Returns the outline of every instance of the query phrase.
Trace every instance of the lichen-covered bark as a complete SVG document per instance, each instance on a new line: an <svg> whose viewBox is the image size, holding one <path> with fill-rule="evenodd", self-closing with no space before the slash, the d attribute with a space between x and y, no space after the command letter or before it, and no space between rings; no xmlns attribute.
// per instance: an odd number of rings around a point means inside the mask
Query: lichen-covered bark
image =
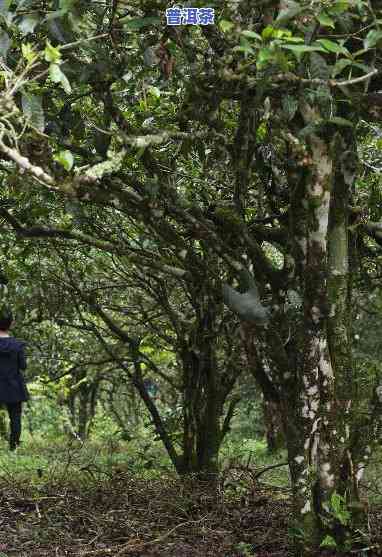
<svg viewBox="0 0 382 557"><path fill-rule="evenodd" d="M327 298L326 285L327 255L327 238L330 202L333 176L333 164L329 147L324 140L312 135L310 143L312 159L310 173L307 177L305 202L307 211L307 249L304 273L304 324L303 359L299 375L300 399L300 408L299 423L302 442L297 455L293 455L293 473L295 484L295 506L301 516L300 522L311 547L317 546L320 536L320 528L317 513L323 495L332 491L334 487L334 478L332 463L336 448L332 432L334 428L333 418L334 378L327 344L326 331Z"/></svg>
<svg viewBox="0 0 382 557"><path fill-rule="evenodd" d="M341 137L337 135L335 145L335 150L337 162L330 213L330 224L328 238L329 257L328 262L328 301L329 305L328 320L328 338L331 360L335 374L335 402L336 416L335 423L338 440L335 463L336 475L342 477L342 485L338 485L338 489L343 495L348 489L348 483L351 467L349 461L352 455L348 452L351 423L351 412L353 393L351 347L349 336L349 318L350 312L349 301L349 256L348 225L349 201L354 180L356 155L353 139L349 133Z"/></svg>
<svg viewBox="0 0 382 557"><path fill-rule="evenodd" d="M304 271L304 329L302 344L303 361L298 365L299 412L289 411L289 438L293 431L290 424L294 421L294 427L298 431L297 438L304 441L287 441L289 450L296 516L300 515L299 523L305 534L305 539L300 548L302 554L311 554L317 549L325 534L330 533L341 545L352 526L359 526L363 519L359 504L358 483L363 473L365 460L357 457L351 447L352 362L349 335L349 274L348 229L349 194L353 184L355 155L351 135L341 138L337 134L331 139L311 135L309 144L311 152L310 173L307 177L305 200L307 228L306 241L306 252L296 269ZM334 491L344 495L353 512L353 521L344 527L330 513L330 501Z"/></svg>
<svg viewBox="0 0 382 557"><path fill-rule="evenodd" d="M268 328L247 323L242 326L248 362L261 389L279 409L287 448L292 484L295 519L305 535L298 543L300 555L314 555L326 534L331 534L340 546L354 530L365 524L365 513L359 498L358 485L372 450L373 425L377 409L382 406L382 389L375 395L373 417L356 432L354 426L357 422L353 413L354 383L350 336L351 326L351 278L349 268L349 217L350 197L354 183L357 158L351 129L340 132L328 127L325 133L309 133L305 143L297 139L298 129L286 134L291 150L287 171L290 194L289 222L283 273L285 287L272 287L273 305L272 318ZM332 514L331 497L336 493L343 496L351 513L351 520L344 525ZM298 291L303 305L291 316L282 312L288 289ZM301 115L306 126L319 117L315 110L302 104ZM371 433L363 439L359 431Z"/></svg>

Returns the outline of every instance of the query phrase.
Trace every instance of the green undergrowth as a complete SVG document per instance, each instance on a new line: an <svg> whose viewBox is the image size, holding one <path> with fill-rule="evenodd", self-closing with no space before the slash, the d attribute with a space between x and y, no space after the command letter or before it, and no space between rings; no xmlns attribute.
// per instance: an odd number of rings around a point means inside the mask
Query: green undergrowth
<svg viewBox="0 0 382 557"><path fill-rule="evenodd" d="M253 476L265 468L278 464L281 466L268 470L261 474L261 482L273 487L289 488L290 484L288 466L280 464L287 462L286 450L280 450L273 453L269 453L265 441L261 439L232 439L226 441L222 447L220 456L222 469L235 468L245 473L246 469L252 472Z"/></svg>
<svg viewBox="0 0 382 557"><path fill-rule="evenodd" d="M26 434L21 447L15 453L9 452L5 441L0 439L0 480L7 481L27 482L31 484L42 485L45 481L62 483L70 478L71 482L81 482L107 481L119 472L135 474L143 478L158 478L169 473L174 473L168 458L159 442L148 443L128 442L118 439L92 439L83 443L77 440L68 440L62 437L51 438L31 437ZM239 482L249 483L256 473L266 467L286 460L284 450L270 456L267 452L265 443L259 440L243 439L243 440L226 442L221 451L221 465L222 473ZM289 487L288 466L282 466L268 471L261 476L261 481L270 486Z"/></svg>
<svg viewBox="0 0 382 557"><path fill-rule="evenodd" d="M14 454L8 451L6 443L1 440L0 447L0 478L13 477L20 481L25 480L29 482L40 484L46 480L53 480L62 481L69 478L73 482L77 479L81 481L106 480L120 470L126 472L137 473L141 476L156 477L169 468L167 460L160 449L153 444L148 452L144 447L133 446L129 443L120 441L102 442L96 440L88 441L83 443L76 440L68 441L64 439L48 440L39 439L31 440L27 438Z"/></svg>
<svg viewBox="0 0 382 557"><path fill-rule="evenodd" d="M46 482L61 483L66 481L84 483L98 481L107 481L120 472L134 474L142 478L153 479L175 473L159 441L150 443L137 441L127 442L120 439L92 439L83 443L76 440L68 440L63 437L50 438L32 437L26 434L22 446L14 453L9 452L5 441L0 439L0 481L5 482L17 482L40 486ZM232 485L236 483L236 489L247 488L249 483L254 481L264 487L279 489L287 493L290 488L288 466L281 464L286 462L287 458L285 449L269 455L265 442L258 439L232 439L226 441L222 447L220 457L222 474ZM370 504L382 505L382 449L373 455L361 485L363 496L368 498ZM266 468L279 464L281 465L270 469ZM264 473L257 476L263 469Z"/></svg>

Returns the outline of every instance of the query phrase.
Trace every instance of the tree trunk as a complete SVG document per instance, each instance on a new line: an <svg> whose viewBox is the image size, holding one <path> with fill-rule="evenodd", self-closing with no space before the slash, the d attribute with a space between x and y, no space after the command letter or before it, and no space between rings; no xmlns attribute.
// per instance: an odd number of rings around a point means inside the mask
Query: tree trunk
<svg viewBox="0 0 382 557"><path fill-rule="evenodd" d="M216 315L216 305L206 296L203 302L201 297L197 311L197 317L192 335L183 338L182 347L180 358L183 369L183 473L194 472L201 478L206 479L214 483L218 472L218 459L220 447L225 434L229 431L229 427L237 399L232 400L223 419L223 410L226 399L232 391L239 372L231 361L225 369L223 362L217 360L217 338L215 325Z"/></svg>
<svg viewBox="0 0 382 557"><path fill-rule="evenodd" d="M217 474L218 470L218 455L221 442L221 428L220 421L222 410L220 392L217 382L217 368L209 349L196 354L194 350L186 344L183 350L182 357L184 380L183 418L183 456L182 463L183 473L197 473L203 475Z"/></svg>
<svg viewBox="0 0 382 557"><path fill-rule="evenodd" d="M351 507L360 502L354 471L357 467L350 442L352 391L352 374L351 345L349 339L349 301L348 222L349 200L354 177L356 154L353 138L335 134L331 142L314 135L310 136L311 164L306 181L305 206L307 210L305 254L301 266L304 272L304 309L302 351L302 361L297 371L299 396L297 405L298 413L290 412L287 418L289 431L288 449L294 499L295 515L304 535L299 541L299 550L302 555L313 555L325 538L342 550L349 551L354 526L351 513ZM294 441L290 440L291 433L296 436ZM358 512L357 524L361 518Z"/></svg>
<svg viewBox="0 0 382 557"><path fill-rule="evenodd" d="M78 399L78 414L77 431L79 438L84 442L87 438L89 417L88 412L89 395L87 386L81 386L80 391Z"/></svg>
<svg viewBox="0 0 382 557"><path fill-rule="evenodd" d="M93 379L91 385L86 382L80 385L78 401L78 434L81 440L86 440L89 436L92 424L95 416L97 401L98 385L98 381Z"/></svg>
<svg viewBox="0 0 382 557"><path fill-rule="evenodd" d="M289 287L301 292L302 306L294 321L292 337L285 342L277 338L278 333L275 327L264 331L253 325L243 327L249 363L264 394L279 407L286 442L292 487L297 549L299 555L312 556L319 553L322 542L333 544L343 551L348 552L356 527L365 530L366 516L359 497L358 485L370 447L370 438L354 435L353 392L353 370L350 335L351 319L349 287L351 280L349 270L348 225L349 201L354 181L356 154L354 139L350 132L330 135L324 139L314 134L309 135L309 154L306 158L307 167L289 177L291 186L290 239L294 261L285 260ZM309 124L312 113L312 109L305 111L305 125ZM279 318L278 304L274 309L274 321ZM267 366L263 365L262 352L266 354ZM281 297L284 292L278 290L277 297Z"/></svg>
<svg viewBox="0 0 382 557"><path fill-rule="evenodd" d="M278 404L271 400L269 401L264 398L262 404L263 416L265 428L265 434L268 453L271 454L281 449L284 445L284 444L280 414Z"/></svg>
<svg viewBox="0 0 382 557"><path fill-rule="evenodd" d="M216 363L210 353L209 364L204 370L205 376L205 404L204 411L202 415L203 420L198 422L197 448L198 466L199 470L205 474L210 475L212 479L218 472L218 458L222 435L220 422L222 411L222 407L220 399L220 390L217 384L218 374Z"/></svg>

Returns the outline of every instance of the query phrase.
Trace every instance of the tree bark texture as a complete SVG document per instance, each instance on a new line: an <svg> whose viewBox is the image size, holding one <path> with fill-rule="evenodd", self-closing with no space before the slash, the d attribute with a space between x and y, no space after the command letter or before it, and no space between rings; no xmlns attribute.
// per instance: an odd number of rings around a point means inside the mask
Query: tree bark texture
<svg viewBox="0 0 382 557"><path fill-rule="evenodd" d="M359 496L358 485L371 450L370 439L352 435L356 418L353 411L354 371L351 353L351 308L349 260L349 203L355 178L357 157L354 138L351 133L321 135L311 134L307 142L309 153L307 165L298 171L294 168L289 176L291 192L291 208L289 222L289 244L293 260L285 258L287 286L301 292L302 305L290 339L286 342L281 342L272 326L264 331L249 324L243 324L244 340L249 364L266 397L278 406L287 447L296 523L300 533L297 537L298 554L313 555L319 552L320 545L326 536L331 536L339 548L349 547L354 529L366 526L366 515ZM304 115L307 124L312 114L306 110ZM274 311L274 321L278 319L276 307Z"/></svg>

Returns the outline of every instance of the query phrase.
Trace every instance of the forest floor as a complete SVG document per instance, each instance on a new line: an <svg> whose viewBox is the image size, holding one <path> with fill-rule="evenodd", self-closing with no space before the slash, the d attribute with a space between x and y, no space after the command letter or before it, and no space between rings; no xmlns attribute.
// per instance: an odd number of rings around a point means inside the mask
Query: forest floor
<svg viewBox="0 0 382 557"><path fill-rule="evenodd" d="M105 470L92 463L81 464L76 475L70 463L55 473L41 468L28 468L22 462L23 454L7 455L7 465L0 458L0 557L118 557L122 556L147 557L292 557L290 530L290 500L288 487L259 483L250 469L232 469L219 484L218 489L212 490L205 484L191 479L181 480L171 473L150 471L132 472L124 465ZM373 556L382 554L382 505L376 504L370 514L370 522L373 538L373 548L363 552L354 552L347 555ZM333 556L333 552L326 552L325 557Z"/></svg>
<svg viewBox="0 0 382 557"><path fill-rule="evenodd" d="M100 485L97 481L93 484L74 486L69 481L60 485L44 485L38 494L28 492L28 486L1 486L0 509L0 550L7 556L29 557L58 556L104 557L128 555L132 556L204 557L213 556L236 557L250 555L261 557L283 557L288 555L288 532L289 504L287 500L261 491L238 498L224 501L224 496L211 495L205 485L196 486L194 482L181 482L173 477L158 479L139 479L120 472Z"/></svg>

